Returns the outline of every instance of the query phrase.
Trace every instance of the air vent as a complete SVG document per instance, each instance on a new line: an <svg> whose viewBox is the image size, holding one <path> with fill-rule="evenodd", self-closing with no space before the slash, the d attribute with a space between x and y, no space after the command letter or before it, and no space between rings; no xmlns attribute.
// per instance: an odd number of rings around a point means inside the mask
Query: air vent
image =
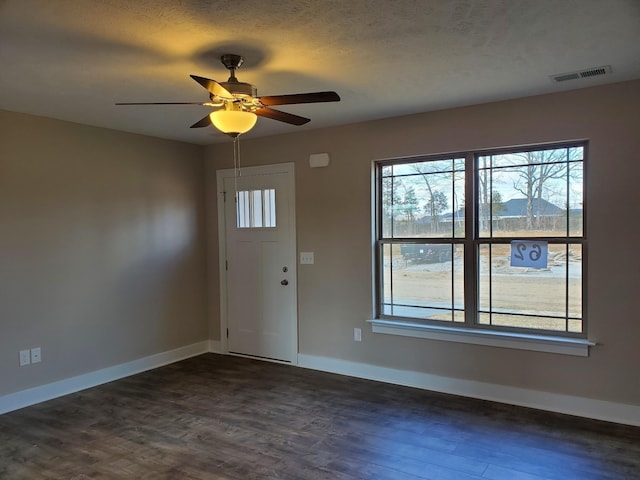
<svg viewBox="0 0 640 480"><path fill-rule="evenodd" d="M582 78L595 76L600 75L604 75L608 72L607 71L606 67L601 67L597 68L580 72L580 77ZM609 70L610 72L610 68L609 66Z"/></svg>
<svg viewBox="0 0 640 480"><path fill-rule="evenodd" d="M580 71L553 75L552 74L551 79L555 82L562 82L571 80L575 80L583 78L589 78L609 74L612 72L611 66L607 64L606 66L596 67Z"/></svg>
<svg viewBox="0 0 640 480"><path fill-rule="evenodd" d="M579 79L580 75L577 73L572 73L568 74L562 74L551 77L557 82L561 82L571 80Z"/></svg>

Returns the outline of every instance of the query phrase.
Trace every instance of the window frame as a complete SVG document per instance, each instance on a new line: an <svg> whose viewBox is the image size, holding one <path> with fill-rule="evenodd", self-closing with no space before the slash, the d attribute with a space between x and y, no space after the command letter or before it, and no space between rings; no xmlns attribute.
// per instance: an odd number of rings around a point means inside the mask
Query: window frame
<svg viewBox="0 0 640 480"><path fill-rule="evenodd" d="M588 328L587 301L587 265L588 261L587 236L587 193L588 139L570 141L474 150L432 155L425 155L377 160L373 162L374 190L373 220L375 224L373 229L374 291L374 332L396 334L439 339L444 334L451 333L456 337L452 340L467 343L493 344L483 342L487 334L494 334L500 338L514 338L527 341L553 342L582 347L581 353L574 353L583 356L594 343L587 340ZM584 150L581 162L582 170L582 235L570 235L568 222L566 235L562 237L518 236L517 240L535 239L563 245L580 244L582 249L581 296L581 314L582 328L580 332L564 331L483 324L479 322L480 314L480 279L479 275L480 245L509 244L516 237L481 237L479 217L479 158L485 156L565 148L580 147ZM472 198L472 202L465 201L465 232L463 237L456 237L453 230L450 237L383 237L383 168L386 166L465 158L465 199ZM384 245L403 244L431 244L464 245L464 322L445 321L395 316L384 313ZM484 337L482 341L476 342L467 334ZM548 349L529 348L525 346L520 348L556 352ZM568 309L564 320L568 326Z"/></svg>

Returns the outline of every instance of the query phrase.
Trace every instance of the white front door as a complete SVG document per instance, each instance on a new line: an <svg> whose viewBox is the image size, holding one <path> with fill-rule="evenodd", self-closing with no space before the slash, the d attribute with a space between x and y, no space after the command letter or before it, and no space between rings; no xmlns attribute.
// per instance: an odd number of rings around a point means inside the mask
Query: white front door
<svg viewBox="0 0 640 480"><path fill-rule="evenodd" d="M222 272L221 295L225 295L223 302L223 337L227 352L295 363L297 359L297 307L294 192L294 171L292 164L242 168L240 177L232 170L218 171L218 183L224 203L224 238L219 239L224 243L224 257L221 262L226 268Z"/></svg>

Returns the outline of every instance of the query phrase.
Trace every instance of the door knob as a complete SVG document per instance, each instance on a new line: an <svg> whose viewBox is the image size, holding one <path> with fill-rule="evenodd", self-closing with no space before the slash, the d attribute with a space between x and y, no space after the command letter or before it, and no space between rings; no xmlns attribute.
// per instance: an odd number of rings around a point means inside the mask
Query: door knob
<svg viewBox="0 0 640 480"><path fill-rule="evenodd" d="M285 286L288 285L289 281L288 283L288 280L284 279L281 281L281 285Z"/></svg>

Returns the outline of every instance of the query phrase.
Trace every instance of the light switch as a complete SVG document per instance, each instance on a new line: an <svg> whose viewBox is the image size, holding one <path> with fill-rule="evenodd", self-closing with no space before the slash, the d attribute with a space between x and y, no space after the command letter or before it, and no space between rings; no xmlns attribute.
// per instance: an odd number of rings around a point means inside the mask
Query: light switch
<svg viewBox="0 0 640 480"><path fill-rule="evenodd" d="M300 252L300 264L314 264L314 252Z"/></svg>
<svg viewBox="0 0 640 480"><path fill-rule="evenodd" d="M40 347L36 347L31 349L31 363L37 363L41 362L41 349Z"/></svg>
<svg viewBox="0 0 640 480"><path fill-rule="evenodd" d="M20 366L30 365L30 351L28 350L20 350L19 354L20 362Z"/></svg>

